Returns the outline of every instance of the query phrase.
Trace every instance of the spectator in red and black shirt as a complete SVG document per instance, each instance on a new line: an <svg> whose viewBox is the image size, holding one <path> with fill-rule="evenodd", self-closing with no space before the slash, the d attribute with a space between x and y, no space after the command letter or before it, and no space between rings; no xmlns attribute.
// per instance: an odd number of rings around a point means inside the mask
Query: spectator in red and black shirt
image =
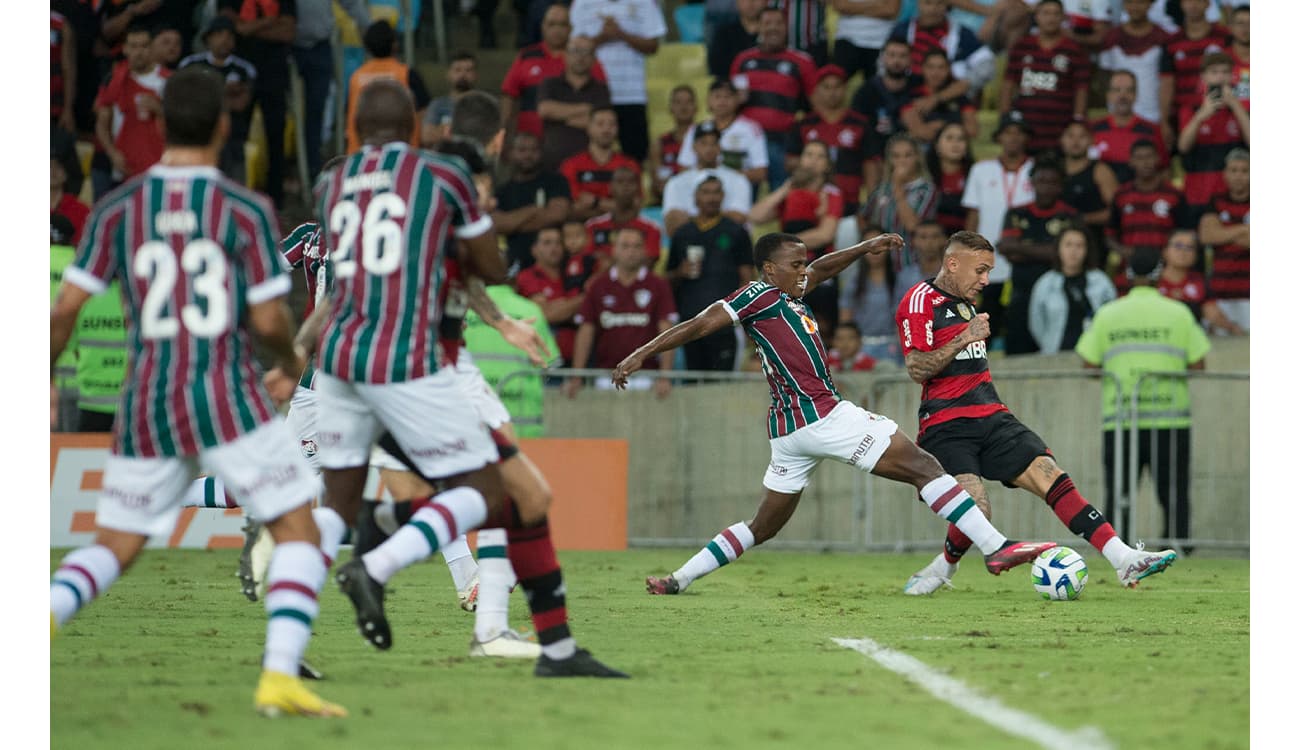
<svg viewBox="0 0 1300 750"><path fill-rule="evenodd" d="M150 50L152 35L148 28L136 26L126 32L123 48L127 60L114 68L110 81L101 89L96 101L97 122L96 134L112 165L115 181L132 177L144 171L158 161L162 154L164 143L161 128L161 93L168 71L155 63ZM102 194L97 185L96 197Z"/></svg>
<svg viewBox="0 0 1300 750"><path fill-rule="evenodd" d="M827 353L827 364L831 371L838 373L871 371L875 366L876 360L862 350L862 334L856 323L849 321L837 323Z"/></svg>
<svg viewBox="0 0 1300 750"><path fill-rule="evenodd" d="M1028 153L1035 154L1056 147L1058 137L1066 124L1073 119L1082 120L1086 115L1091 65L1083 48L1065 35L1063 30L1064 10L1060 0L1041 0L1033 11L1038 33L1025 36L1009 52L1005 81L1001 89L1000 112L1005 113L1013 109L1021 111L1033 134L1027 147Z"/></svg>
<svg viewBox="0 0 1300 750"><path fill-rule="evenodd" d="M1159 291L1163 296L1180 301L1187 305L1199 323L1202 319L1205 305L1209 300L1208 284L1203 274L1196 269L1200 254L1196 232L1189 229L1177 229L1171 233L1161 255L1161 271L1157 285Z"/></svg>
<svg viewBox="0 0 1300 750"><path fill-rule="evenodd" d="M534 262L517 275L515 283L516 291L539 305L554 335L562 357L567 367L572 362L574 342L577 328L573 318L582 304L583 288L581 281L564 275L564 251L560 229L547 226L537 232L530 252Z"/></svg>
<svg viewBox="0 0 1300 750"><path fill-rule="evenodd" d="M512 172L510 179L498 185L495 192L496 208L491 215L498 234L506 238L508 265L526 268L533 263L532 249L537 232L546 227L559 228L567 217L571 206L571 198L568 183L560 174L541 171L541 155L539 138L533 134L521 131L515 134L511 149L510 161Z"/></svg>
<svg viewBox="0 0 1300 750"><path fill-rule="evenodd" d="M61 14L51 10L50 16L51 32L50 41L51 63L50 77L51 91L51 122L72 133L76 133L75 112L75 105L77 85L76 35L70 22Z"/></svg>
<svg viewBox="0 0 1300 750"><path fill-rule="evenodd" d="M698 109L694 88L685 84L680 84L672 89L670 94L669 111L673 118L674 124L673 129L661 135L651 143L649 159L650 168L654 170L651 176L651 187L654 201L657 205L662 199L663 188L668 179L682 170L678 160L685 139L688 133L694 126Z"/></svg>
<svg viewBox="0 0 1300 750"><path fill-rule="evenodd" d="M1168 165L1168 150L1159 125L1136 115L1133 109L1137 94L1137 77L1127 70L1115 70L1109 76L1106 98L1108 115L1104 118L1094 121L1091 125L1097 158L1111 167L1120 183L1134 179L1129 164L1130 152L1134 143L1140 140L1150 141L1156 148L1161 169Z"/></svg>
<svg viewBox="0 0 1300 750"><path fill-rule="evenodd" d="M732 63L740 53L758 44L759 20L761 12L769 3L765 0L735 0L736 15L734 19L718 26L708 46L708 69L710 77L716 79L729 77Z"/></svg>
<svg viewBox="0 0 1300 750"><path fill-rule="evenodd" d="M1237 98L1249 109L1250 93L1249 71L1250 67L1250 44L1249 5L1240 5L1233 10L1230 16L1229 26L1232 36L1231 44L1227 52L1234 62L1232 85Z"/></svg>
<svg viewBox="0 0 1300 750"><path fill-rule="evenodd" d="M1225 189L1222 172L1226 162L1226 154L1236 148L1248 146L1250 139L1250 113L1236 97L1231 85L1232 59L1224 53L1211 53L1202 59L1202 75L1203 97L1198 106L1186 106L1179 113L1178 149L1181 154L1185 175L1184 189L1188 203L1193 206L1204 205L1211 196Z"/></svg>
<svg viewBox="0 0 1300 750"><path fill-rule="evenodd" d="M954 82L950 61L944 51L936 49L925 52L922 68L923 86L917 91L917 98L903 106L900 111L900 118L909 135L922 143L930 143L945 123L960 123L973 140L978 134L977 110L974 103L963 94L948 99L943 92L951 89ZM926 104L930 104L929 109L925 110Z"/></svg>
<svg viewBox="0 0 1300 750"><path fill-rule="evenodd" d="M645 251L648 265L654 266L661 254L661 232L656 224L640 216L641 196L641 181L638 172L630 166L624 165L614 170L609 184L610 208L608 212L589 219L585 224L590 240L590 246L594 252L612 258L614 236L623 228L631 228L642 233L645 240Z"/></svg>
<svg viewBox="0 0 1300 750"><path fill-rule="evenodd" d="M518 53L502 83L502 112L508 140L514 132L529 132L541 138L543 132L543 123L538 111L540 85L544 80L564 74L566 49L569 43L571 30L568 6L557 3L547 7L542 23L542 41L526 46ZM607 79L600 63L592 58L590 73L594 79L603 82Z"/></svg>
<svg viewBox="0 0 1300 750"><path fill-rule="evenodd" d="M910 44L913 73L921 74L925 54L932 49L944 50L953 67L953 74L960 88L949 95L968 95L978 90L994 77L995 59L993 52L968 28L951 23L948 18L949 3L945 0L918 0L916 18L896 24L892 37Z"/></svg>
<svg viewBox="0 0 1300 750"><path fill-rule="evenodd" d="M821 141L829 147L835 170L834 180L843 195L845 216L854 214L860 202L865 175L866 153L871 124L865 117L847 107L845 81L845 71L835 65L827 65L818 70L811 99L812 113L800 120L789 134L786 147L786 171L793 171L805 144L814 141Z"/></svg>
<svg viewBox="0 0 1300 750"><path fill-rule="evenodd" d="M967 210L962 204L962 198L965 190L967 177L974 162L970 146L970 139L963 125L956 123L947 123L939 130L926 155L928 169L937 189L938 196L934 219L942 228L946 236L965 229L967 218Z"/></svg>
<svg viewBox="0 0 1300 750"><path fill-rule="evenodd" d="M1206 16L1210 0L1181 0L1184 19L1181 27L1164 45L1160 69L1160 88L1161 108L1175 118L1184 107L1197 107L1201 98L1201 61L1205 55L1215 52L1224 52L1230 45L1231 35L1227 28L1210 22Z"/></svg>
<svg viewBox="0 0 1300 750"><path fill-rule="evenodd" d="M1030 173L1035 195L1035 201L1027 206L1012 208L1007 211L997 249L1011 264L1012 297L1006 312L1007 327L1005 350L1008 355L1039 352L1039 348L1028 327L1031 292L1035 282L1051 268L1057 257L1057 237L1075 221L1077 212L1061 200L1064 184L1064 173L1059 163L1051 159L1037 159Z"/></svg>
<svg viewBox="0 0 1300 750"><path fill-rule="evenodd" d="M592 111L587 129L588 145L586 149L564 160L560 165L559 172L568 181L572 200L570 218L583 221L613 209L613 203L610 196L610 184L615 170L621 167L629 167L639 176L640 172L639 164L631 158L614 150L618 135L618 121L616 111L611 107L600 107Z"/></svg>
<svg viewBox="0 0 1300 750"><path fill-rule="evenodd" d="M590 286L592 279L607 271L611 261L608 256L596 253L591 245L590 237L583 222L568 220L561 226L561 238L565 255L564 270L566 284L575 284L584 290Z"/></svg>
<svg viewBox="0 0 1300 750"><path fill-rule="evenodd" d="M89 208L75 196L66 191L67 175L62 163L58 159L51 158L50 164L51 174L50 194L51 215L57 214L68 219L72 227L72 235L68 244L75 246L79 244L83 228L89 213Z"/></svg>
<svg viewBox="0 0 1300 750"><path fill-rule="evenodd" d="M1226 191L1213 197L1209 203L1208 210L1201 216L1199 226L1201 239L1213 247L1213 262L1210 278L1211 294L1231 325L1221 325L1231 333L1241 333L1249 330L1250 231L1250 189L1249 153L1243 149L1236 149L1228 154L1224 171Z"/></svg>
<svg viewBox="0 0 1300 750"><path fill-rule="evenodd" d="M1130 164L1134 177L1132 181L1121 184L1114 199L1110 231L1107 237L1111 250L1120 256L1119 271L1123 270L1136 247L1162 248L1174 228L1191 226L1183 193L1161 177L1155 145L1147 140L1135 142L1131 149ZM1114 278L1117 289L1128 289L1127 278L1121 273Z"/></svg>
<svg viewBox="0 0 1300 750"><path fill-rule="evenodd" d="M786 172L784 164L785 138L793 126L798 112L806 109L807 96L813 88L816 69L810 55L788 47L786 15L781 9L768 7L760 14L759 45L743 52L732 62L731 75L733 83L746 99L742 114L758 123L765 132L769 157L767 178L770 188L774 189L786 180Z"/></svg>

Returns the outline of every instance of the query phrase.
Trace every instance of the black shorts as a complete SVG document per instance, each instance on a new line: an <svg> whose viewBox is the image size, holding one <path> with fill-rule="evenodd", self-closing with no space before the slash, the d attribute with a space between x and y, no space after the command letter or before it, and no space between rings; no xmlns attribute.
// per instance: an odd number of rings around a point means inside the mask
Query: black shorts
<svg viewBox="0 0 1300 750"><path fill-rule="evenodd" d="M983 418L960 418L941 423L926 430L917 442L920 447L935 456L949 475L970 474L998 481L1009 487L1039 456L1052 456L1051 452L1039 436L1020 422L1009 412L1000 412Z"/></svg>

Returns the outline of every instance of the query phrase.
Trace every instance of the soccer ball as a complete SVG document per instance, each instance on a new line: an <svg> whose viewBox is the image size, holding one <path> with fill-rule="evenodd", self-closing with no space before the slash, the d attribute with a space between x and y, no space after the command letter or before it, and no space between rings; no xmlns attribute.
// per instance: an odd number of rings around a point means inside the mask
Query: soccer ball
<svg viewBox="0 0 1300 750"><path fill-rule="evenodd" d="M1043 552L1032 564L1031 578L1035 589L1045 600L1074 600L1080 596L1088 580L1088 570L1086 562L1076 551L1067 547L1056 547Z"/></svg>

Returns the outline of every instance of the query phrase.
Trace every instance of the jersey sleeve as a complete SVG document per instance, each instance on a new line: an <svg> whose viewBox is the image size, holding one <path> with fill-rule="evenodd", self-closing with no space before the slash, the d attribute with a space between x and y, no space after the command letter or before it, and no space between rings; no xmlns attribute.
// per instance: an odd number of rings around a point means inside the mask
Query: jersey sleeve
<svg viewBox="0 0 1300 750"><path fill-rule="evenodd" d="M724 307L735 323L745 323L780 303L780 291L774 287L760 282L752 282L723 299Z"/></svg>
<svg viewBox="0 0 1300 750"><path fill-rule="evenodd" d="M98 294L105 291L117 270L117 258L113 241L124 215L123 203L105 198L98 203L88 219L74 261L63 271L63 280L91 294Z"/></svg>
<svg viewBox="0 0 1300 750"><path fill-rule="evenodd" d="M467 167L461 159L446 159L434 167L435 174L441 186L443 194L452 210L452 224L455 236L460 239L472 239L478 237L491 230L493 226L490 216L482 213L478 207L477 190L473 183Z"/></svg>
<svg viewBox="0 0 1300 750"><path fill-rule="evenodd" d="M318 225L313 222L304 222L296 227L282 240L281 251L286 261L291 268L300 268L305 262L307 249L313 236L317 230Z"/></svg>
<svg viewBox="0 0 1300 750"><path fill-rule="evenodd" d="M516 57L502 82L501 89L501 93L505 95L516 99L521 98L523 92L522 73L524 65L524 60L520 57Z"/></svg>
<svg viewBox="0 0 1300 750"><path fill-rule="evenodd" d="M249 304L258 304L288 294L292 286L288 266L280 250L280 232L274 209L268 201L260 196L254 196L246 205L245 246L241 255L247 287L245 298Z"/></svg>
<svg viewBox="0 0 1300 750"><path fill-rule="evenodd" d="M913 351L928 352L934 348L933 324L933 310L930 297L923 282L909 290L903 297L896 312L896 320L901 350L904 356Z"/></svg>

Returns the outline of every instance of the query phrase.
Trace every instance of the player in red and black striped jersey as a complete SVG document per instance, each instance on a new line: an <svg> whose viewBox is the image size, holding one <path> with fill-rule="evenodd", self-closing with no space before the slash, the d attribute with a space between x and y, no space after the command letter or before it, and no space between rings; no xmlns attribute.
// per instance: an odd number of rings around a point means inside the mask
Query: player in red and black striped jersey
<svg viewBox="0 0 1300 750"><path fill-rule="evenodd" d="M1033 10L1038 33L1025 36L1010 50L1004 84L1001 90L1001 111L1005 113L1013 109L1021 111L1032 132L1026 149L1032 154L1055 148L1060 134L1065 125L1073 119L1082 119L1086 113L1091 65L1084 49L1063 33L1064 11L1059 0L1043 0Z"/></svg>
<svg viewBox="0 0 1300 750"><path fill-rule="evenodd" d="M1166 568L1176 556L1173 552L1147 553L1131 548L1120 539L1105 518L1078 492L1068 475L1058 465L1041 438L1012 415L995 390L988 365L986 341L990 334L987 313L975 313L974 304L987 284L995 258L993 246L978 233L963 231L951 236L936 278L921 282L905 294L896 315L907 371L912 380L922 385L918 445L933 454L975 500L983 514L990 512L981 477L1027 490L1045 500L1070 531L1086 539L1114 566L1122 584L1129 586ZM943 552L907 582L903 593L915 595L930 594L948 583L971 542L958 526L950 525Z"/></svg>
<svg viewBox="0 0 1300 750"><path fill-rule="evenodd" d="M766 494L753 520L726 528L672 575L646 578L647 591L652 594L678 594L695 580L737 559L744 551L774 536L791 517L805 488L822 459L833 458L879 476L915 485L923 501L937 514L969 531L986 556L986 568L996 575L1055 544L1010 542L979 513L972 513L973 500L931 456L918 448L889 418L868 412L841 398L833 382L816 320L801 300L807 291L829 280L868 253L898 252L904 246L901 236L887 233L808 262L808 250L796 235L775 233L760 238L754 248L755 266L761 270L761 280L747 284L685 322L668 329L629 355L613 370L612 381L619 388L653 356L736 325L741 325L756 345L772 396L767 425L773 455L763 481Z"/></svg>

